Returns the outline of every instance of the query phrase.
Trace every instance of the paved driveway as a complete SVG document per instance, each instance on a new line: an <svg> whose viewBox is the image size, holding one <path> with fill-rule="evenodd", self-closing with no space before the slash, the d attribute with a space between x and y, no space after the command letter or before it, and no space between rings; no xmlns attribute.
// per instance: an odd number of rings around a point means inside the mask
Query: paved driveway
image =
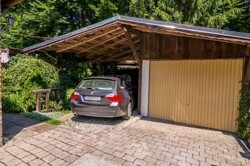
<svg viewBox="0 0 250 166"><path fill-rule="evenodd" d="M159 165L244 165L250 165L249 153L241 147L233 135L221 132L182 126L152 121L147 119L142 119L128 127L124 128L118 126L111 130L106 129L96 133L86 131L77 129L64 125L58 127L42 133L38 133L30 137L16 141L11 141L0 150L0 165L30 165L34 166L39 165L53 165L58 166L69 165L73 166L82 165Z"/></svg>

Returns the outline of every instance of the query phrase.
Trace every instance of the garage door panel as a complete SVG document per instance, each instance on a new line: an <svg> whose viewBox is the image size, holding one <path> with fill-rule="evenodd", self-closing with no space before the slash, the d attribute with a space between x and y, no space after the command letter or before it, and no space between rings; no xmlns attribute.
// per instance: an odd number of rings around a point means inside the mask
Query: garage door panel
<svg viewBox="0 0 250 166"><path fill-rule="evenodd" d="M195 125L231 131L235 131L236 129L235 120L237 116L237 110L239 99L239 91L241 87L242 71L243 60L239 59L235 60L199 60L177 61L150 61L149 102L149 116L164 119L176 121Z"/></svg>

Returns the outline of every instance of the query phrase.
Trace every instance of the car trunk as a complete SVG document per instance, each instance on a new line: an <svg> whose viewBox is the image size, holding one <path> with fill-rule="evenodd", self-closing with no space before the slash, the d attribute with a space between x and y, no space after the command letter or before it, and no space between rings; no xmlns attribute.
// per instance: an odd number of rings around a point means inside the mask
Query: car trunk
<svg viewBox="0 0 250 166"><path fill-rule="evenodd" d="M106 96L114 93L112 90L108 91L99 90L95 89L77 89L76 92L78 92L80 94L80 98L78 100L79 104L87 104L94 105L107 106L111 104L112 102L108 100Z"/></svg>

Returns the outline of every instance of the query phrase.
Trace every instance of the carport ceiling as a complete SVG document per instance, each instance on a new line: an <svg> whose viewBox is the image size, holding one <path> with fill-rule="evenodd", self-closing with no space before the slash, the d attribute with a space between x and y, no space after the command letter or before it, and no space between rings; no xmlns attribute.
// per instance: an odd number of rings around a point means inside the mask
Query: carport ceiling
<svg viewBox="0 0 250 166"><path fill-rule="evenodd" d="M83 57L84 59L106 61L119 61L136 59L135 52L139 52L140 40L140 33L144 32L149 33L154 33L187 37L191 38L195 38L225 42L238 44L249 45L250 34L208 28L163 22L124 16L116 16L111 18L75 31L43 42L26 48L22 52L29 53L41 50L59 53L69 53L79 57Z"/></svg>

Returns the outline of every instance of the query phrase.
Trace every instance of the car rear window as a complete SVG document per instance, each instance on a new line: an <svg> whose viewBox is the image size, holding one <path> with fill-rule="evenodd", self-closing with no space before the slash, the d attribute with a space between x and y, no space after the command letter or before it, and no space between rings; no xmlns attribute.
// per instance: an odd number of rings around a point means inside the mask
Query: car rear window
<svg viewBox="0 0 250 166"><path fill-rule="evenodd" d="M88 89L103 90L109 91L114 90L115 86L115 81L111 80L95 79L91 79L87 80L84 80L79 87L81 89Z"/></svg>

